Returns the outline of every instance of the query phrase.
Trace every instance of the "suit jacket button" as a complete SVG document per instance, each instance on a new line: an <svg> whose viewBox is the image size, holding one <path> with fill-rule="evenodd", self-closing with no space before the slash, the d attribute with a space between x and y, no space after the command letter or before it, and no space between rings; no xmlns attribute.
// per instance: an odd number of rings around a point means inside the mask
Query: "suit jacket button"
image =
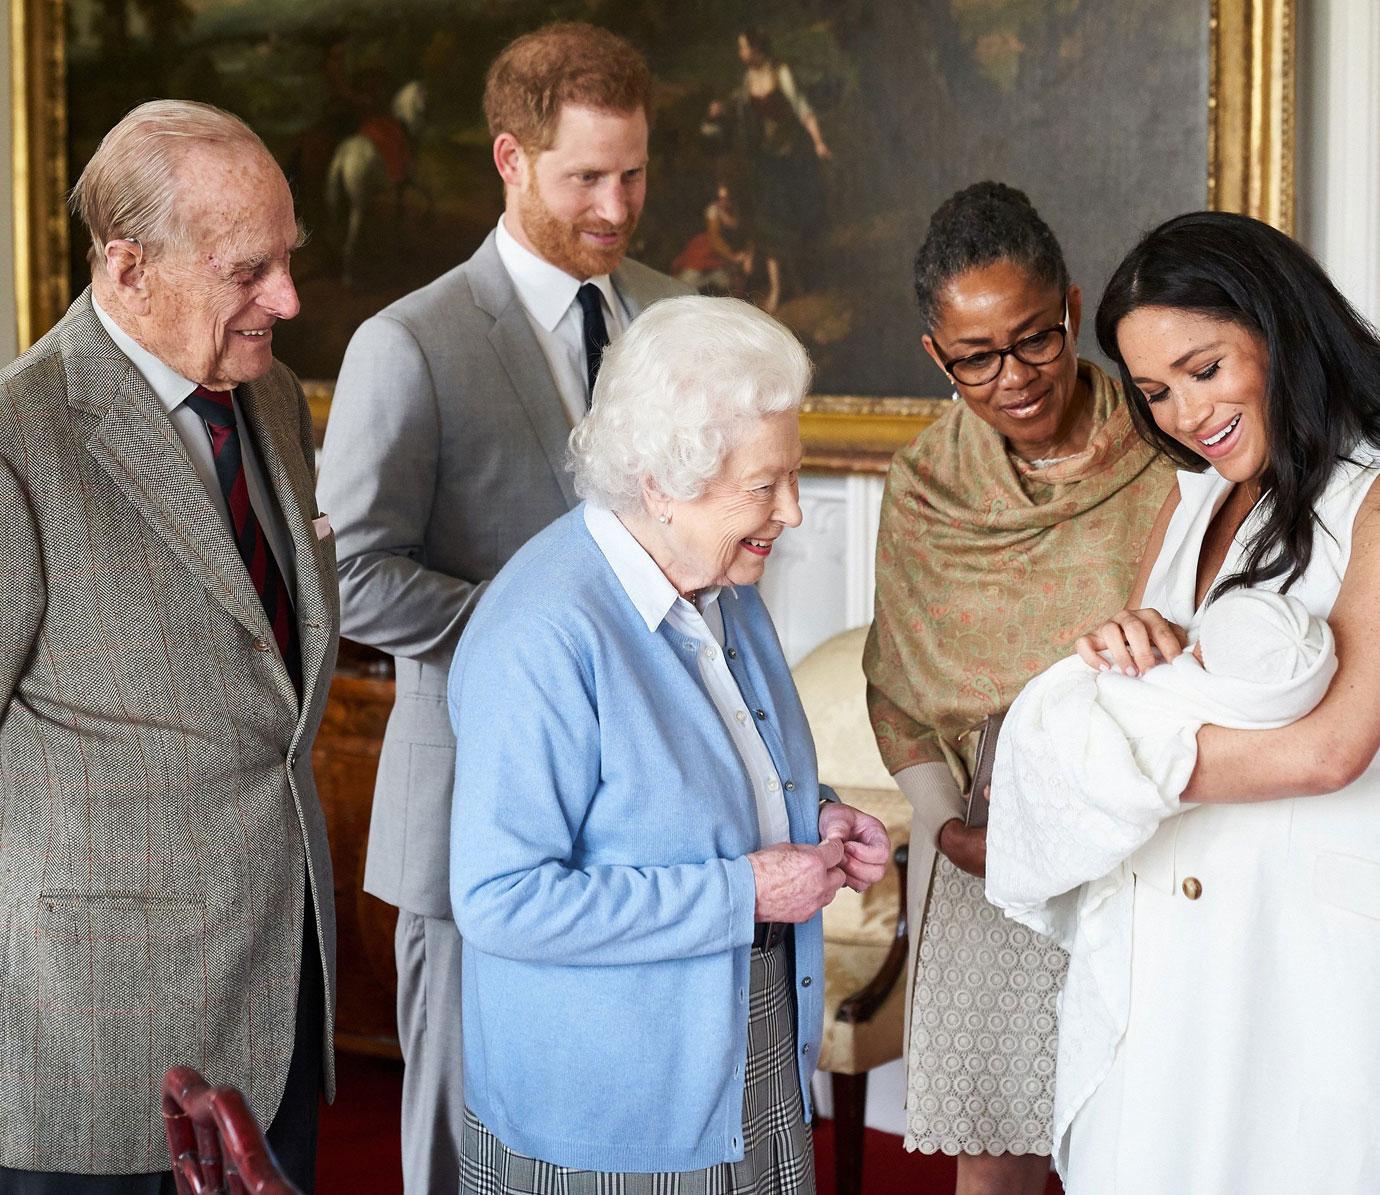
<svg viewBox="0 0 1380 1195"><path fill-rule="evenodd" d="M270 650L269 645L263 639L256 639L253 644L254 650L261 653L268 653Z"/></svg>
<svg viewBox="0 0 1380 1195"><path fill-rule="evenodd" d="M1196 878L1191 876L1184 879L1182 883L1182 890L1185 896L1190 900L1198 900L1202 894L1202 883Z"/></svg>

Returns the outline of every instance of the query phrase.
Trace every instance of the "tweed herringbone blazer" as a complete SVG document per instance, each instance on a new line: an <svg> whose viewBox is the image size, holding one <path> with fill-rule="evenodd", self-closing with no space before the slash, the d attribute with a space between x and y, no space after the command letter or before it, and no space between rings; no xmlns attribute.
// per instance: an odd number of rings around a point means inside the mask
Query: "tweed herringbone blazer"
<svg viewBox="0 0 1380 1195"><path fill-rule="evenodd" d="M313 901L323 956L300 981L326 984L326 1086L333 1085L334 908L325 828L309 758L334 664L339 614L333 544L315 535L311 425L299 385L281 364L236 394L294 547L303 685L299 700L226 523L203 488L160 401L99 325L87 292L37 345L0 373L0 916L4 927L0 979L0 1166L86 1173L143 1173L168 1168L158 1089L166 1067L191 1063L213 1082L240 1086L261 1122L270 1123L281 1099L293 1046L305 899Z"/></svg>

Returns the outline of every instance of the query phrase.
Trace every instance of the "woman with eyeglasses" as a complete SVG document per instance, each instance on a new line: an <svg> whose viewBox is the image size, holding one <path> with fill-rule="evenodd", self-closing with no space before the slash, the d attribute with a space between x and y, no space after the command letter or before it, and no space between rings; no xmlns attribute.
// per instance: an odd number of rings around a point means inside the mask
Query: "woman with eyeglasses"
<svg viewBox="0 0 1380 1195"><path fill-rule="evenodd" d="M915 260L915 287L926 331L922 345L953 384L954 407L895 457L888 480L878 545L876 615L865 656L871 717L882 757L914 807L909 896L912 949L906 1147L958 1156L958 1195L1033 1195L1045 1189L1051 1148L1056 1002L1066 958L1057 947L1004 918L984 897L986 830L964 825L964 795L971 785L980 728L987 717L1005 711L1028 679L1068 653L1074 639L1126 603L1142 546L1173 479L1172 468L1135 434L1120 385L1075 353L1083 296L1070 280L1059 243L1022 191L987 181L958 192L936 210Z"/></svg>

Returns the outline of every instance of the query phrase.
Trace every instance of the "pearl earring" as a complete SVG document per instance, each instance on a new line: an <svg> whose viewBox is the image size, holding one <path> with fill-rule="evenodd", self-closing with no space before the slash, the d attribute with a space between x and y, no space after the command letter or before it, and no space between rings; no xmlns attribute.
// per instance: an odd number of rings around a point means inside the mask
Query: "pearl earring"
<svg viewBox="0 0 1380 1195"><path fill-rule="evenodd" d="M955 385L951 391L951 401L956 402L960 401L960 396Z"/></svg>
<svg viewBox="0 0 1380 1195"><path fill-rule="evenodd" d="M669 516L665 514L658 515L658 522L662 524L668 524L670 520L669 521Z"/></svg>

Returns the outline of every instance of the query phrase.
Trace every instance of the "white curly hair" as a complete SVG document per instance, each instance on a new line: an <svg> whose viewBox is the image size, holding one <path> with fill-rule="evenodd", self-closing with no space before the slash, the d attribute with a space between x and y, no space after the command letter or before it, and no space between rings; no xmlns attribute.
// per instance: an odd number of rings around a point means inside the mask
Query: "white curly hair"
<svg viewBox="0 0 1380 1195"><path fill-rule="evenodd" d="M694 295L663 300L650 306L604 354L590 412L569 437L569 462L579 496L622 515L640 511L645 484L651 481L669 498L693 501L719 472L740 425L773 414L799 410L811 382L811 363L799 341L777 321L742 300Z"/></svg>

